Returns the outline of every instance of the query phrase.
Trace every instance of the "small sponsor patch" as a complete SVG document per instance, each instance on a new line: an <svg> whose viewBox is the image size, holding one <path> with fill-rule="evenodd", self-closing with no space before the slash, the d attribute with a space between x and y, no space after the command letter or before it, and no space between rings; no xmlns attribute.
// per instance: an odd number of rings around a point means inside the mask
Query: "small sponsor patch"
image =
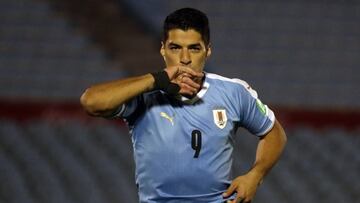
<svg viewBox="0 0 360 203"><path fill-rule="evenodd" d="M256 99L256 103L257 107L263 115L266 115L267 111L267 109L265 105L258 99Z"/></svg>

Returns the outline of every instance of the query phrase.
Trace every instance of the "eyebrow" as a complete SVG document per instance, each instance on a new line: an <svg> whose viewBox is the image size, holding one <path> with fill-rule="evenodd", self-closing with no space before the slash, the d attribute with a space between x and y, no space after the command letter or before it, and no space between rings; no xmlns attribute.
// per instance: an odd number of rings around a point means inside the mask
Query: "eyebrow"
<svg viewBox="0 0 360 203"><path fill-rule="evenodd" d="M200 43L194 43L196 44L192 44L188 45L189 48L200 47L202 47ZM182 46L173 42L170 42L168 46L173 46L180 47Z"/></svg>
<svg viewBox="0 0 360 203"><path fill-rule="evenodd" d="M168 46L172 46L181 47L180 45L172 42L171 41L168 45Z"/></svg>
<svg viewBox="0 0 360 203"><path fill-rule="evenodd" d="M191 48L201 48L202 47L200 43L195 43L197 44L192 44L187 47Z"/></svg>

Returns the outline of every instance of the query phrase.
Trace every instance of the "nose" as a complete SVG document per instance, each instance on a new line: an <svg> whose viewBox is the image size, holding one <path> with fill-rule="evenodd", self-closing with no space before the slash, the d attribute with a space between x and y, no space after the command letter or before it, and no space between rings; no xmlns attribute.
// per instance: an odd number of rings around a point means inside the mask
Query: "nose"
<svg viewBox="0 0 360 203"><path fill-rule="evenodd" d="M191 64L191 59L190 55L189 50L185 49L187 50L182 50L180 58L180 63L183 65L187 65Z"/></svg>

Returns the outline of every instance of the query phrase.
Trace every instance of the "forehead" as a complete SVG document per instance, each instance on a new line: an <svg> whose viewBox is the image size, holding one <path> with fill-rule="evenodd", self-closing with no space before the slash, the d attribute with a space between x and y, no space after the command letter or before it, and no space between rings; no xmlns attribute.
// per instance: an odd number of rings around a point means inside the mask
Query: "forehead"
<svg viewBox="0 0 360 203"><path fill-rule="evenodd" d="M204 45L204 42L200 33L193 29L185 30L187 31L180 29L173 29L168 31L168 38L166 42L167 44L169 43L173 43L181 45L185 45L196 44L200 43L200 44Z"/></svg>

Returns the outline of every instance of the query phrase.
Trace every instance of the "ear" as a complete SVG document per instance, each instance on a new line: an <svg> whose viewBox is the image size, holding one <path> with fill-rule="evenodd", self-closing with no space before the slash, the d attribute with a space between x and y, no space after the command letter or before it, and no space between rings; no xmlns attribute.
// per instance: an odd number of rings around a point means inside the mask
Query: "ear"
<svg viewBox="0 0 360 203"><path fill-rule="evenodd" d="M211 44L209 43L207 47L207 51L206 56L207 58L211 56L212 51L211 50Z"/></svg>
<svg viewBox="0 0 360 203"><path fill-rule="evenodd" d="M160 54L164 57L165 57L165 46L163 42L161 42Z"/></svg>

